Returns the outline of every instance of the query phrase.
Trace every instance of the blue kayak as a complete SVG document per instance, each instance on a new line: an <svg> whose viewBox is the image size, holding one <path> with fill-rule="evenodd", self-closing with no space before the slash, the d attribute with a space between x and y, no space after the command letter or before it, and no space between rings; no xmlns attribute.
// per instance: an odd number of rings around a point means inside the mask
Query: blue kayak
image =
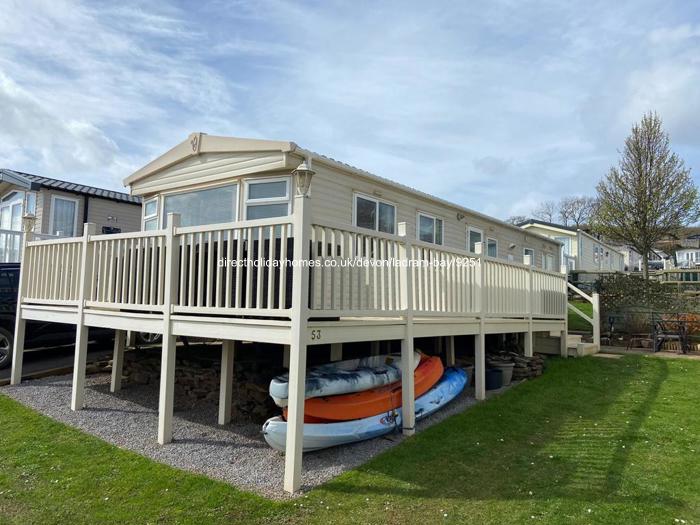
<svg viewBox="0 0 700 525"><path fill-rule="evenodd" d="M362 419L332 423L304 423L303 450L306 452L366 440L381 436L401 427L402 419L400 408L396 410ZM458 368L447 368L438 383L422 396L416 399L415 404L416 421L436 412L460 394L467 384L468 380L467 372ZM285 451L286 441L287 423L280 415L267 420L263 426L263 433L268 444L273 448L280 451Z"/></svg>

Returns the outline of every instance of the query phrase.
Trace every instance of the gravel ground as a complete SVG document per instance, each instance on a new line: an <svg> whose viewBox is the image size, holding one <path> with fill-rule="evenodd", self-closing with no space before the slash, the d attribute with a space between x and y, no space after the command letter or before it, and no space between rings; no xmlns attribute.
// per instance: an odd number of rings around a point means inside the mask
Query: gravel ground
<svg viewBox="0 0 700 525"><path fill-rule="evenodd" d="M75 413L70 410L71 376L52 377L23 382L21 386L8 386L0 388L0 392L50 417L98 437L113 444L174 467L198 473L271 498L285 498L282 483L284 467L284 456L267 445L262 435L260 425L235 423L222 427L217 426L217 406L203 403L194 410L175 410L173 426L174 430L174 442L164 446L157 445L157 419L158 385L129 385L116 395L109 392L109 374L99 374L87 377L86 408ZM381 438L305 454L303 464L303 491L308 490L348 470L358 466L402 441L403 437L399 432ZM466 390L448 406L417 424L418 432L476 403L471 388ZM489 396L497 395L501 391L492 391Z"/></svg>

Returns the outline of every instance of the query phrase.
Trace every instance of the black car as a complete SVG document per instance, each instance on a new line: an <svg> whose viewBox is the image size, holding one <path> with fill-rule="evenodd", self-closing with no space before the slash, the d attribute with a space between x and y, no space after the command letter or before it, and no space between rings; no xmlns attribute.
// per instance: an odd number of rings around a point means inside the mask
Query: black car
<svg viewBox="0 0 700 525"><path fill-rule="evenodd" d="M20 267L20 263L0 263L0 369L10 366L12 359ZM75 342L76 330L76 325L56 323L27 321L25 333L25 351L71 344ZM112 330L100 329L90 329L90 339L102 342L107 342L113 338Z"/></svg>

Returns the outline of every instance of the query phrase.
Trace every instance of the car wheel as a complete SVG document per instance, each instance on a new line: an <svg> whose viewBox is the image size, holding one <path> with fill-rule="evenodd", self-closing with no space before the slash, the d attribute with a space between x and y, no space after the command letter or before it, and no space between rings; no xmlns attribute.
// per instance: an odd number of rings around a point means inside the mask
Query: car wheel
<svg viewBox="0 0 700 525"><path fill-rule="evenodd" d="M158 344L162 338L162 334L140 332L136 334L137 343L140 344L147 345Z"/></svg>
<svg viewBox="0 0 700 525"><path fill-rule="evenodd" d="M4 328L0 327L0 369L9 367L12 361L12 356L14 336L11 332Z"/></svg>

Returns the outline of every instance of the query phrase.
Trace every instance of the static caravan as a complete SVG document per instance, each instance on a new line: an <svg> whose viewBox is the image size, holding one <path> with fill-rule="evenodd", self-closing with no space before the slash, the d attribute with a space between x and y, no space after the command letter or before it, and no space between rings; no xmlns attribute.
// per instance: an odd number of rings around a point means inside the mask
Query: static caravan
<svg viewBox="0 0 700 525"><path fill-rule="evenodd" d="M0 169L0 262L19 262L22 231L22 217L33 216L36 220L30 226L35 239L55 237L71 237L83 235L83 223L95 223L98 233L115 233L139 231L141 223L141 199L133 195L6 169Z"/></svg>
<svg viewBox="0 0 700 525"><path fill-rule="evenodd" d="M533 332L561 335L562 353L566 354L567 282L559 267L560 244L554 239L524 230L302 148L292 142L230 138L196 133L124 180L132 194L143 199L142 232L101 235L88 223L81 238L25 241L18 335L27 319L46 319L78 325L72 409L83 408L87 326L116 329L113 389L118 390L125 329L163 334L158 436L160 444L171 441L176 336L208 337L223 340L219 423L230 421L231 365L237 341L248 340L284 345L290 375L284 487L290 492L299 489L307 347L327 344L332 359L341 359L345 343L399 341L405 370L413 370L415 338L443 338L447 365L454 361L454 336L473 337L476 398L485 397L485 334L523 333L525 354L533 354ZM403 432L410 435L414 428L413 374L403 374ZM17 336L12 381L18 384L21 372L22 336ZM52 256L57 262L47 270L41 262Z"/></svg>
<svg viewBox="0 0 700 525"><path fill-rule="evenodd" d="M527 231L540 234L551 238L561 243L561 251L560 258L563 263L561 271L625 271L625 261L624 254L611 245L599 239L580 229L533 219L531 219L518 225Z"/></svg>

